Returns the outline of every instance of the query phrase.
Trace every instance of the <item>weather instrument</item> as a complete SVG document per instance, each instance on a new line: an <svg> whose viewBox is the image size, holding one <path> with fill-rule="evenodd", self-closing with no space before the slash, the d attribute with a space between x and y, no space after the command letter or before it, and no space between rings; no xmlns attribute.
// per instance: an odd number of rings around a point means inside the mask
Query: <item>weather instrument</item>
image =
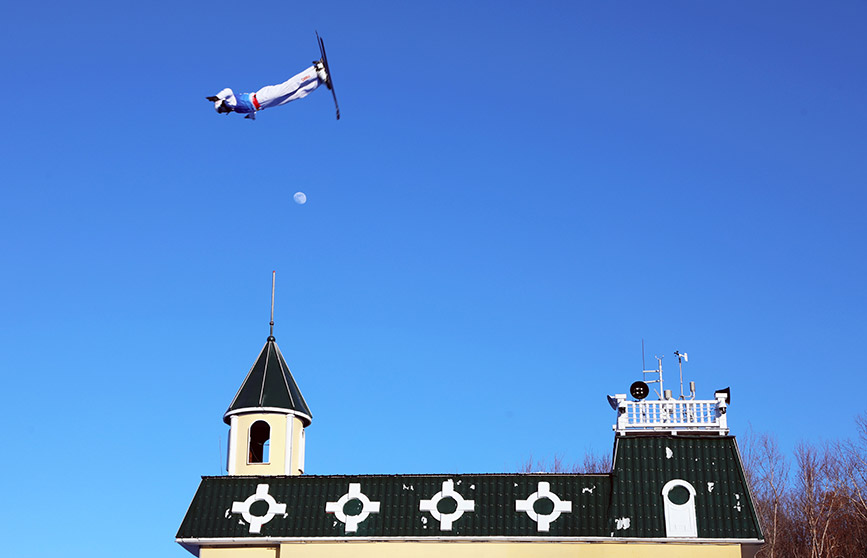
<svg viewBox="0 0 867 558"><path fill-rule="evenodd" d="M683 362L688 362L688 356L686 352L682 353L676 350L673 354L678 357L679 370L680 374L680 398L684 400L683 385L683 379L682 366Z"/></svg>
<svg viewBox="0 0 867 558"><path fill-rule="evenodd" d="M675 351L680 370L680 395L663 385L663 355L655 356L658 365L655 369L646 370L642 353L642 370L643 378L630 384L628 393L617 393L607 396L608 404L617 414L617 423L613 426L618 436L635 433L666 432L677 433L684 430L693 433L709 433L725 435L729 432L726 415L731 396L729 388L715 390L713 399L697 400L695 382L688 381L689 392L684 394L683 363L687 362L688 357L685 352ZM650 398L651 393L657 394L657 398Z"/></svg>
<svg viewBox="0 0 867 558"><path fill-rule="evenodd" d="M651 370L645 369L644 358L644 342L642 339L642 368L643 380L633 382L630 387L629 392L635 400L641 401L648 397L650 393L650 384L658 384L658 388L656 392L659 400L669 400L674 398L671 390L664 390L662 360L664 356L656 356L657 363L657 368ZM688 356L686 352L675 351L674 354L678 359L680 378L680 400L695 400L695 382L689 382L690 392L688 396L684 394L683 383L683 370L682 366L684 362L688 362ZM656 378L648 379L648 374L656 375Z"/></svg>

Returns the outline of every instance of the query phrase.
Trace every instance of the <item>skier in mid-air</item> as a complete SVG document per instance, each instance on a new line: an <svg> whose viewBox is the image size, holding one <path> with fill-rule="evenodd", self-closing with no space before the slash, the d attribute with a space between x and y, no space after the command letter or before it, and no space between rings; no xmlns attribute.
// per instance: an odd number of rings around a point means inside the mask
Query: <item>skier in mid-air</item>
<svg viewBox="0 0 867 558"><path fill-rule="evenodd" d="M336 112L336 118L340 120L340 112L330 73L328 60L322 38L316 33L321 58L313 62L312 66L279 85L266 86L253 93L244 93L236 96L231 89L225 88L215 95L206 98L214 104L215 110L219 113L227 113L234 112L245 114L245 118L254 119L257 111L270 107L282 105L294 100L303 98L324 83L331 92L334 100Z"/></svg>
<svg viewBox="0 0 867 558"><path fill-rule="evenodd" d="M279 85L266 86L253 93L234 94L230 88L225 88L215 95L206 98L214 103L215 109L218 113L227 113L234 112L245 114L247 118L255 119L256 112L267 108L281 105L297 99L303 98L323 84L330 89L330 80L323 63L320 59L314 62L312 66Z"/></svg>

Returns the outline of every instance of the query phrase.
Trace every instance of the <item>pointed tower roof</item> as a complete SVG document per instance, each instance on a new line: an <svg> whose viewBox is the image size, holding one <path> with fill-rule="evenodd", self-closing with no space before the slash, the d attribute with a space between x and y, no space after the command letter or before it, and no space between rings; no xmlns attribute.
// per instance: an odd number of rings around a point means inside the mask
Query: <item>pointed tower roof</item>
<svg viewBox="0 0 867 558"><path fill-rule="evenodd" d="M266 343L223 417L225 422L229 424L231 415L249 412L277 412L296 415L303 421L306 428L312 422L312 415L302 395L272 334L267 339Z"/></svg>

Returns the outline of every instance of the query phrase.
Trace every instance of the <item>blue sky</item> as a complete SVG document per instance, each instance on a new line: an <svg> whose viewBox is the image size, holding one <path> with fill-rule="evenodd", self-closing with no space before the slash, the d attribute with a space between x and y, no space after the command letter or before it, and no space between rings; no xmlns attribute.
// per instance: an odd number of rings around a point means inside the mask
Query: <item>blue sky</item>
<svg viewBox="0 0 867 558"><path fill-rule="evenodd" d="M690 353L685 375L707 399L717 387L732 386L731 427L738 436L752 427L778 436L782 445L852 436L854 415L865 411L858 382L865 366L867 150L867 5L863 2L332 2L243 5L160 1L133 5L99 2L5 6L0 31L5 107L0 143L2 300L0 347L6 422L2 432L3 523L8 556L185 556L172 539L201 476L219 474L227 437L221 417L268 335L271 270L277 270L276 338L315 416L306 438L309 473L493 472L514 470L529 457L579 461L586 451L610 452L614 417L604 398L640 378L643 338L649 366L662 353L669 380L676 378L675 349ZM337 123L328 91L261 113L255 122L217 114L204 98L225 87L247 92L287 78L317 58L314 28L325 37L343 116ZM296 191L308 194L305 206L292 202Z"/></svg>

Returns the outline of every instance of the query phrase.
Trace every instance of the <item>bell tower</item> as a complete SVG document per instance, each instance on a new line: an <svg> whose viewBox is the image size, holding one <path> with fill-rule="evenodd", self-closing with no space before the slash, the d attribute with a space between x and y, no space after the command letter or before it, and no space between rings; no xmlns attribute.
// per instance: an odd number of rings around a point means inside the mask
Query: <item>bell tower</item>
<svg viewBox="0 0 867 558"><path fill-rule="evenodd" d="M230 427L227 466L228 475L300 475L304 473L305 428L312 422L312 415L273 336L273 310L275 274L272 274L271 332L264 346L224 415L224 420Z"/></svg>

